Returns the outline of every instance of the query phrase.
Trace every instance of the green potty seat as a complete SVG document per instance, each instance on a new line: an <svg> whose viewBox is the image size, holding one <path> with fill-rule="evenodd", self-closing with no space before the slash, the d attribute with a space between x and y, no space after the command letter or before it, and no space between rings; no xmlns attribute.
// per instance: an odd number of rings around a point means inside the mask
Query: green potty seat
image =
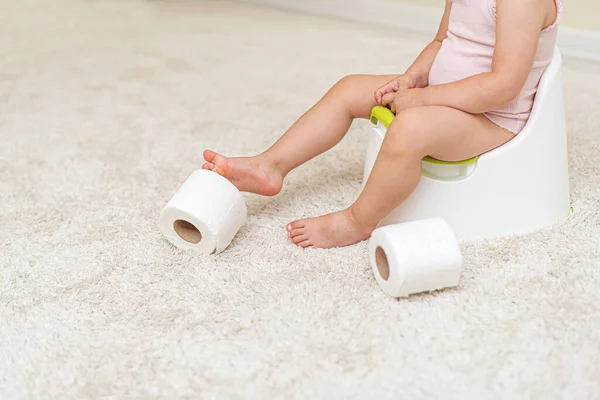
<svg viewBox="0 0 600 400"><path fill-rule="evenodd" d="M375 106L372 110L370 119L372 124L376 126L379 121L387 129L391 124L395 117L394 113L389 109L385 107L381 106ZM427 156L422 160L428 163L440 165L454 166L475 164L478 160L479 156L464 160L451 162L447 161L440 160L429 156Z"/></svg>

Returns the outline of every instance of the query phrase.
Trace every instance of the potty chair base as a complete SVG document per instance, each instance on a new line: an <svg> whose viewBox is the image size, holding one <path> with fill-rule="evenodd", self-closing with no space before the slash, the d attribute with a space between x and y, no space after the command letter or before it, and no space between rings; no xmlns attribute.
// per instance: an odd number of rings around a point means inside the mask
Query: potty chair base
<svg viewBox="0 0 600 400"><path fill-rule="evenodd" d="M423 161L423 176L417 188L403 203L381 222L381 226L422 219L441 217L447 221L460 240L471 240L531 232L566 219L570 210L567 143L561 76L561 57L557 48L553 59L542 77L532 112L526 127L514 139L502 146L478 157L458 162L445 162L426 157ZM375 107L372 112L371 120L375 125L371 133L365 163L363 185L369 176L387 130L394 116L386 107Z"/></svg>

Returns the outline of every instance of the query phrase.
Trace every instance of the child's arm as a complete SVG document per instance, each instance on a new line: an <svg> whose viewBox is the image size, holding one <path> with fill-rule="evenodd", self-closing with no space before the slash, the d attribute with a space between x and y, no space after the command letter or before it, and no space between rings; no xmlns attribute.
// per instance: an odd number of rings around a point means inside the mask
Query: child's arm
<svg viewBox="0 0 600 400"><path fill-rule="evenodd" d="M544 0L498 0L497 13L497 37L491 72L480 74L458 81L446 84L399 92L394 98L388 97L383 101L391 104L394 112L410 107L432 105L448 106L474 114L481 114L501 107L516 97L522 89L531 70L535 57L539 38L545 22Z"/></svg>
<svg viewBox="0 0 600 400"><path fill-rule="evenodd" d="M428 86L429 74L434 61L441 47L443 41L447 36L450 15L452 4L452 0L446 0L446 4L445 11L435 38L420 54L414 62L408 69L405 74L414 78L417 83L415 87L420 88L424 88Z"/></svg>
<svg viewBox="0 0 600 400"><path fill-rule="evenodd" d="M437 33L433 41L423 50L404 74L393 79L375 92L375 99L377 103L382 104L383 96L390 93L395 93L401 89L423 88L428 86L429 73L436 56L440 49L442 42L447 36L448 26L451 7L451 0L446 0L446 8Z"/></svg>

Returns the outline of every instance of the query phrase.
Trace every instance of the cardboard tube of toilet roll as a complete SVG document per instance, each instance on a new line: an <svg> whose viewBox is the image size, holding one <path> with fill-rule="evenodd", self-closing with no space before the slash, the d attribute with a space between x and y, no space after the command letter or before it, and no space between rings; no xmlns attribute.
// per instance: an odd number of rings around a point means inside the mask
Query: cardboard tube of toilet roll
<svg viewBox="0 0 600 400"><path fill-rule="evenodd" d="M202 253L218 253L227 248L241 227L245 224L247 217L247 209L242 195L236 187L227 179L215 172L204 170L197 170L192 173L161 212L159 219L159 225L162 232L167 239L178 248L187 249Z"/></svg>
<svg viewBox="0 0 600 400"><path fill-rule="evenodd" d="M440 218L436 218L386 226L376 229L371 236L369 248L371 265L377 281L383 291L392 297L406 297L412 294L457 286L459 282L462 260L459 244L452 230L446 221Z"/></svg>

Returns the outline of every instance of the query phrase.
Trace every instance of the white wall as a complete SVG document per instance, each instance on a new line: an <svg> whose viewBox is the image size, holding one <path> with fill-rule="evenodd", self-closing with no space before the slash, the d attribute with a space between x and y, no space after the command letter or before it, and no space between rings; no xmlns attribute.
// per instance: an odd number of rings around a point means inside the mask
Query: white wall
<svg viewBox="0 0 600 400"><path fill-rule="evenodd" d="M444 0L237 0L247 2L268 5L365 22L428 34L432 34L437 28L441 17ZM558 44L564 55L592 60L600 61L600 0L564 0L564 16L559 31Z"/></svg>
<svg viewBox="0 0 600 400"><path fill-rule="evenodd" d="M563 0L564 13L561 25L579 29L592 30L600 31L600 0ZM393 2L399 2L438 7L443 7L444 0L387 0Z"/></svg>

